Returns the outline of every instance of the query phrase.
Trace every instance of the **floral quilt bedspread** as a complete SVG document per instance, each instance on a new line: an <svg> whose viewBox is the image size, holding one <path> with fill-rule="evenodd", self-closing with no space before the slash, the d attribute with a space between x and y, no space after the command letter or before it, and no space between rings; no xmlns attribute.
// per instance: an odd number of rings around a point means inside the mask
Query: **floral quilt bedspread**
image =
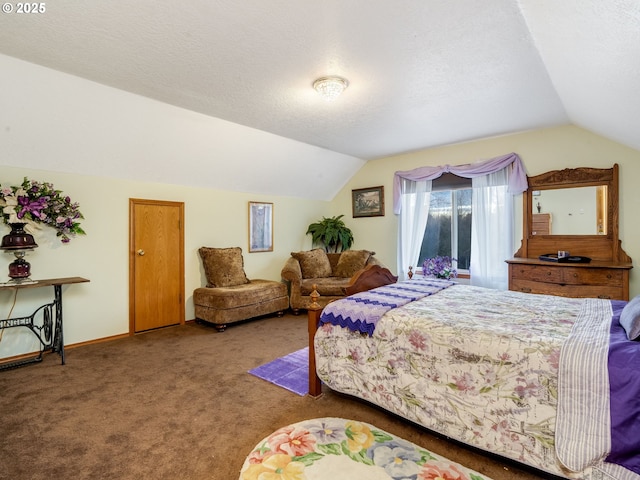
<svg viewBox="0 0 640 480"><path fill-rule="evenodd" d="M372 337L330 324L323 325L315 336L316 362L319 377L332 389L362 398L444 435L561 476L592 479L603 478L599 472L593 471L572 474L562 468L556 457L554 444L558 383L558 371L561 348L578 317L584 300L492 290L464 285L455 286L388 312L378 323Z"/></svg>

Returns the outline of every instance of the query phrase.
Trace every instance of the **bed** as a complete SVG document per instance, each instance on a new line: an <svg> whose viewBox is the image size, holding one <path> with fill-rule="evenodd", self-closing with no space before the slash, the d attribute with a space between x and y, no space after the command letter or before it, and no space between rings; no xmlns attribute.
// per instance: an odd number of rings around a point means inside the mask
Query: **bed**
<svg viewBox="0 0 640 480"><path fill-rule="evenodd" d="M383 286L330 303L321 313L309 310L310 356L310 395L320 394L320 380L332 390L357 397L452 439L565 478L640 480L640 342L629 342L618 320L626 301L567 298L488 289L423 277Z"/></svg>

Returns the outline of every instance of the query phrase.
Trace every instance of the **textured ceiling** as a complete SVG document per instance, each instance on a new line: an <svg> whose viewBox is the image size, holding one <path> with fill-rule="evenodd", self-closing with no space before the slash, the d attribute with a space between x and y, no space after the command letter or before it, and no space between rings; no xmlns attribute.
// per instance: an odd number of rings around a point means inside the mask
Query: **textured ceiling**
<svg viewBox="0 0 640 480"><path fill-rule="evenodd" d="M46 3L47 13L36 15L0 14L0 53L212 116L365 160L457 142L539 128L572 123L640 150L639 119L640 109L640 2L636 0L403 0L321 0L192 0L184 3L161 0L58 0ZM335 103L322 102L310 86L314 79L331 73L348 78L350 86Z"/></svg>

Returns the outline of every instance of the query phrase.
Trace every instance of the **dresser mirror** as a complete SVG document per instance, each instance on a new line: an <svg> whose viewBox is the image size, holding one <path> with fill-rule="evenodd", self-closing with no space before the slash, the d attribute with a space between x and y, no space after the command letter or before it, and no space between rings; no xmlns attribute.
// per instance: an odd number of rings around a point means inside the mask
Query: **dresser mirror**
<svg viewBox="0 0 640 480"><path fill-rule="evenodd" d="M593 186L547 189L543 189L532 191L532 214L533 223L531 231L532 235L537 234L536 223L541 222L548 222L547 228L541 233L555 235L606 235L608 228L607 208L608 200L608 185L603 185Z"/></svg>
<svg viewBox="0 0 640 480"><path fill-rule="evenodd" d="M584 167L580 168L549 171L539 175L528 177L528 189L523 196L523 238L521 248L516 252L515 257L537 258L542 255L559 251L567 251L572 255L586 256L601 261L628 261L629 258L621 248L618 236L618 165L614 164L612 168L602 169Z"/></svg>

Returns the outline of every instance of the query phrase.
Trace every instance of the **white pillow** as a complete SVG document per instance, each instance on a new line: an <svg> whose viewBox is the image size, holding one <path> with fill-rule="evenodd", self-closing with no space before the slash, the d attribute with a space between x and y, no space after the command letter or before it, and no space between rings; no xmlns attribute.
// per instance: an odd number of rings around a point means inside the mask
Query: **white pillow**
<svg viewBox="0 0 640 480"><path fill-rule="evenodd" d="M625 330L630 341L631 340L636 340L640 339L640 294L631 300L624 308L620 317L620 323Z"/></svg>

